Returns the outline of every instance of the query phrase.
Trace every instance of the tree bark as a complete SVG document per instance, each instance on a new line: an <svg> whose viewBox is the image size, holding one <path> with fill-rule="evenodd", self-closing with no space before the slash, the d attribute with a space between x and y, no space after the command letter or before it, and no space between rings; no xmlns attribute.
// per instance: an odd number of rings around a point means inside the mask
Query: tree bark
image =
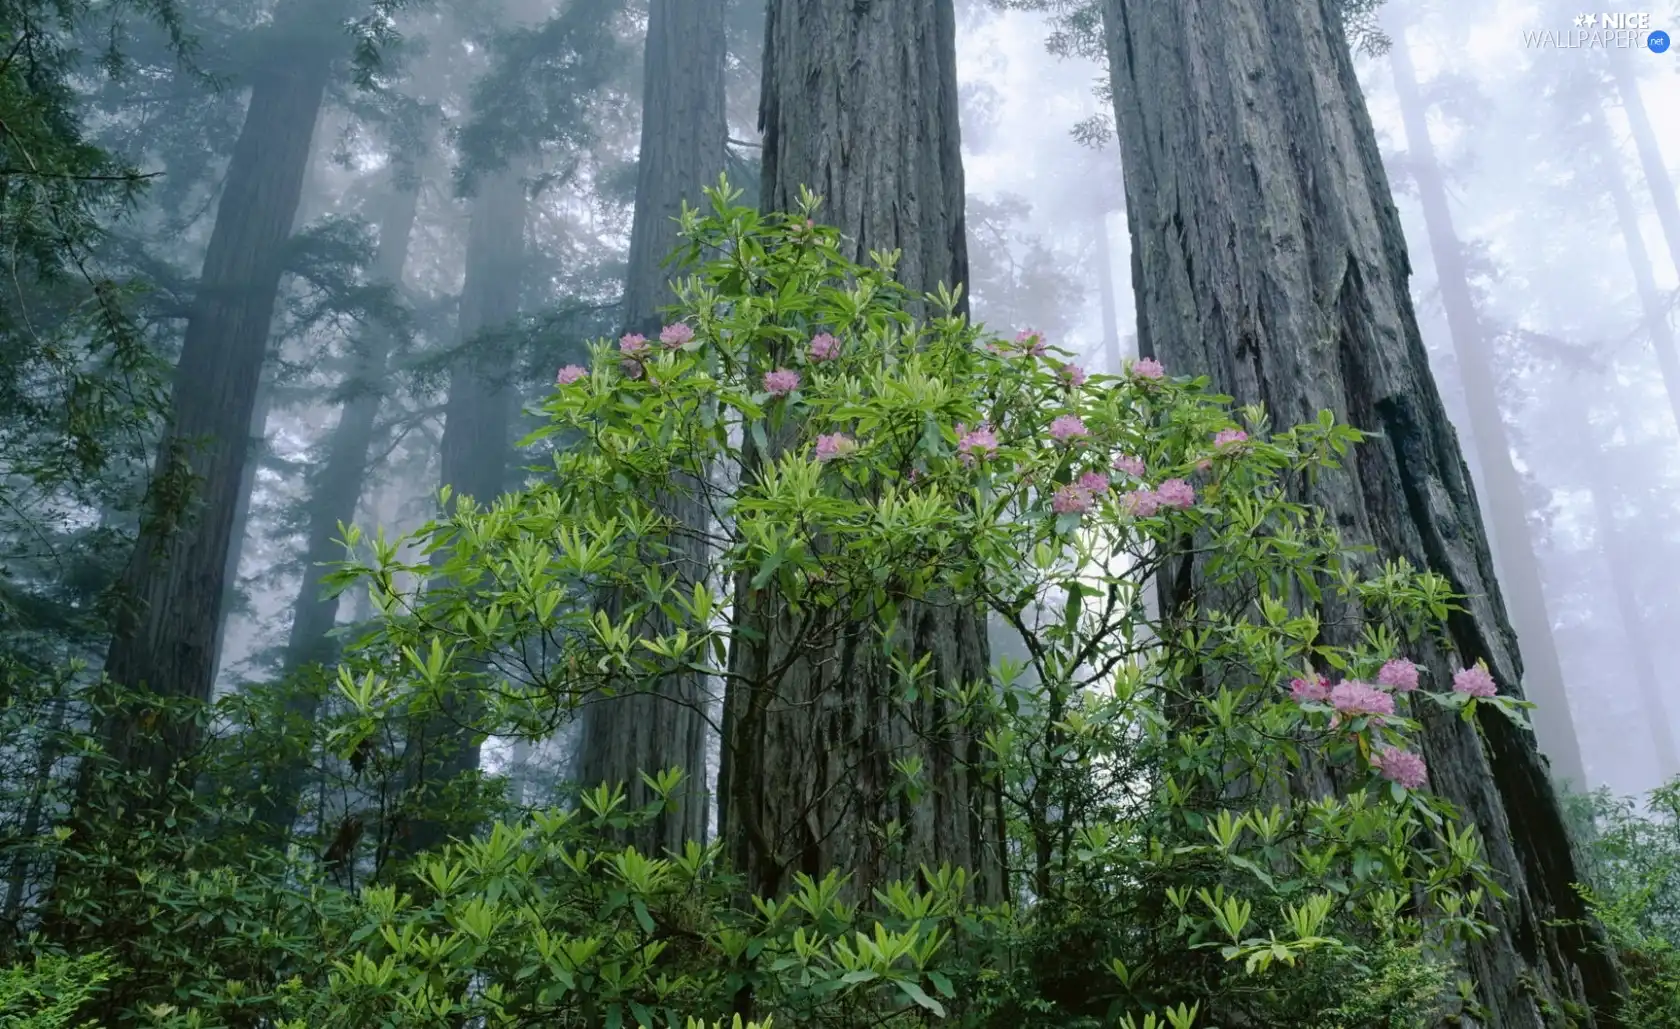
<svg viewBox="0 0 1680 1029"><path fill-rule="evenodd" d="M1523 669L1483 536L1480 509L1427 362L1408 294L1409 260L1335 0L1104 0L1104 15L1134 256L1140 348L1181 374L1204 374L1239 403L1261 403L1281 425L1312 421L1322 409L1372 435L1343 468L1301 485L1299 500L1323 509L1347 541L1443 574L1466 600L1447 628L1462 663L1485 659L1504 691L1519 695ZM1491 1029L1536 1029L1550 1024L1541 1005L1566 1000L1591 1006L1598 1026L1612 1026L1622 979L1602 933L1572 887L1583 876L1556 793L1530 734L1486 707L1477 728L1428 707L1421 739L1435 787L1479 826L1488 858L1513 897L1490 916L1499 932L1469 946L1468 960ZM1443 655L1418 655L1437 683L1453 671Z"/></svg>
<svg viewBox="0 0 1680 1029"><path fill-rule="evenodd" d="M969 869L979 895L993 900L1003 895L1001 822L977 773L979 745L954 729L951 706L924 687L916 701L904 701L889 658L928 659L929 682L945 687L988 678L985 614L967 602L905 604L887 646L873 624L841 624L831 647L814 648L801 639L787 606L772 590L753 591L744 577L736 589L736 621L763 635L751 642L738 636L729 661L734 678L726 697L723 826L735 867L747 875L749 888L766 895L785 893L795 873L850 872L855 897L868 898L873 887L944 862ZM825 199L819 216L845 233L853 257L865 261L870 250L901 250L898 279L917 293L966 282L968 268L951 1L773 0L768 11L760 124L765 137L761 210L780 213L794 209L802 184ZM894 760L910 758L923 762L921 796L897 788ZM903 836L889 844L882 831L895 821ZM790 644L801 652L784 672ZM748 442L747 463L762 459Z"/></svg>
<svg viewBox="0 0 1680 1029"><path fill-rule="evenodd" d="M1454 227L1443 179L1428 130L1427 116L1402 25L1390 29L1392 66L1408 143L1409 167L1417 184L1443 304L1465 394L1471 441L1478 456L1491 546L1512 619L1523 658L1525 692L1538 705L1531 716L1542 752L1550 759L1555 777L1580 791L1590 789L1545 595L1540 565L1528 520L1521 481L1515 467L1487 349L1488 343L1470 287L1462 248Z"/></svg>
<svg viewBox="0 0 1680 1029"><path fill-rule="evenodd" d="M392 340L388 331L376 324L359 340L360 352L348 385L349 393L328 443L326 456L312 491L302 580L292 606L293 613L281 675L288 679L308 665L329 662L336 656L336 645L329 635L338 620L339 596L324 594L321 583L322 566L341 556L338 525L352 521L366 483L369 453L375 438L375 422L384 398L381 385ZM415 181L392 186L380 221L379 246L373 269L375 281L400 287L416 218L419 182ZM296 820L307 765L301 756L277 772L271 794L257 812L257 821L284 835ZM298 690L288 696L287 718L305 726L313 722L320 699L314 692Z"/></svg>
<svg viewBox="0 0 1680 1029"><path fill-rule="evenodd" d="M684 202L704 210L703 187L714 186L725 169L728 129L725 112L726 0L651 0L644 60L644 88L636 205L629 250L624 322L626 330L655 338L663 324L659 309L676 301L666 260L680 244L677 220ZM664 678L654 690L590 700L583 709L576 778L584 785L624 783L631 806L641 807L653 797L639 776L677 765L689 776L675 808L623 837L645 853L657 854L667 848L680 852L685 841L705 839L709 809L705 764L708 694L706 676L685 672ZM671 541L680 590L687 591L706 577L707 557L703 534L710 517L696 482L685 479L660 498L662 507L677 525L691 530ZM658 618L646 628L651 636L669 632L669 624Z"/></svg>
<svg viewBox="0 0 1680 1029"><path fill-rule="evenodd" d="M213 687L216 641L235 511L248 453L247 438L268 342L285 250L299 201L313 134L335 54L311 29L314 18L302 2L289 4L278 13L276 32L286 56L264 64L255 74L248 111L232 156L174 380L172 421L161 451L164 460L179 447L185 448L196 482L194 515L174 532L152 525L142 534L122 585L134 606L115 631L104 669L116 683L162 695L209 701ZM174 762L197 744L197 733L190 723L165 724L156 739L140 739L132 721L118 718L104 727L107 752L128 767L165 778Z"/></svg>
<svg viewBox="0 0 1680 1029"><path fill-rule="evenodd" d="M509 457L514 395L507 381L506 365L498 369L485 353L468 350L452 368L440 445L441 485L452 489L451 506L467 495L482 507L494 503L504 490ZM467 241L466 274L460 302L458 332L464 345L481 332L501 326L518 316L525 262L524 241L527 200L523 179L524 161L516 161L508 169L483 179L473 203ZM473 725L476 705L470 695L449 696L443 710L408 738L409 786L439 786L479 767L482 744ZM469 827L452 819L417 817L406 819L394 850L400 856L417 855Z"/></svg>

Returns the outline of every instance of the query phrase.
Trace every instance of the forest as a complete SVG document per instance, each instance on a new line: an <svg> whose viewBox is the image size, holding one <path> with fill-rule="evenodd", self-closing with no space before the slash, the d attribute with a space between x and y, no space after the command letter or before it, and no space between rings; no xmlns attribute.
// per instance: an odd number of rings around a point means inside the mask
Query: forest
<svg viewBox="0 0 1680 1029"><path fill-rule="evenodd" d="M1677 1029L1680 1019L1680 359L1679 2L1580 8L1537 0L0 0L0 1028L20 1029Z"/></svg>

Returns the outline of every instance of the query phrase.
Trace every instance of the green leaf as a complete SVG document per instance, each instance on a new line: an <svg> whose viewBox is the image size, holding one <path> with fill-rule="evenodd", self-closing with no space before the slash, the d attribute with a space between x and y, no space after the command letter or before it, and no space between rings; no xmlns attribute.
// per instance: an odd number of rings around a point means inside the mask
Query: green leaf
<svg viewBox="0 0 1680 1029"><path fill-rule="evenodd" d="M646 933L653 934L656 928L645 903L641 898L635 898L632 903L632 908L638 923Z"/></svg>
<svg viewBox="0 0 1680 1029"><path fill-rule="evenodd" d="M898 988L908 997L919 1006L931 1012L937 1017L945 1018L945 1010L942 1004L930 996L915 982L908 980L901 980L897 982Z"/></svg>

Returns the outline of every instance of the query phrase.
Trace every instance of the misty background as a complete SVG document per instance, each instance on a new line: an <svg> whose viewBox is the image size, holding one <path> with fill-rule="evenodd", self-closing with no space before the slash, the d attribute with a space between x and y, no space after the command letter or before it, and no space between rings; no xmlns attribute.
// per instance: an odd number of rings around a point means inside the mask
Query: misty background
<svg viewBox="0 0 1680 1029"><path fill-rule="evenodd" d="M1531 675L1549 629L1587 784L1637 794L1680 772L1674 741L1680 698L1680 431L1680 379L1672 370L1680 316L1680 220L1673 215L1680 164L1680 52L1525 45L1525 32L1571 32L1577 9L1564 3L1390 1L1381 24L1395 46L1357 61L1411 250L1413 295L1438 380L1471 465ZM277 676L302 581L313 477L344 402L356 342L382 324L398 357L381 386L374 454L355 520L410 531L433 513L449 359L465 343L493 349L529 406L587 338L613 333L632 215L641 74L636 4L617 27L623 45L586 102L567 107L543 79L576 72L506 58L510 45L537 48L563 3L478 0L394 16L400 36L375 91L332 85L318 126L275 334L276 354L252 432L258 451L218 687ZM1112 372L1135 351L1129 241L1116 145L1102 138L1111 107L1097 86L1107 75L1080 35L1081 4L1048 3L1049 10L1005 10L975 0L957 5L973 315L1002 334L1032 327ZM228 154L244 113L242 90L208 91L161 66L157 73L93 98L99 138L160 177L119 238L160 289L151 327L171 332L171 286L184 297L203 259ZM502 93L516 116L543 119L554 130L482 188L528 191L514 316L472 328L459 322L472 204L456 187L472 172L471 147L497 149L469 116L475 90ZM731 23L731 180L755 197L757 63L763 5L735 3ZM395 154L412 153L421 184L398 291L381 289L381 221ZM198 10L205 68L238 79L264 5L236 3ZM1680 29L1680 3L1595 7L1649 13L1652 27ZM365 597L348 597L339 621L368 617ZM1466 353L1483 367L1466 376Z"/></svg>

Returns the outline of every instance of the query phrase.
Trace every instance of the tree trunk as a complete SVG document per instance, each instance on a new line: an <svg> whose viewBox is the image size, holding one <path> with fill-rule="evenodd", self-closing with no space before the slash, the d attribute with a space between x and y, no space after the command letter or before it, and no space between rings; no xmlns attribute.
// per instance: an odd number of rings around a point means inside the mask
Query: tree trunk
<svg viewBox="0 0 1680 1029"><path fill-rule="evenodd" d="M239 571L250 524L250 516L256 478L261 462L267 451L266 423L272 398L270 376L260 378L247 436L247 452L241 475L224 570L223 598L218 607L217 625L212 662L213 684L221 675L229 625L239 593Z"/></svg>
<svg viewBox="0 0 1680 1029"><path fill-rule="evenodd" d="M287 679L310 664L332 662L337 648L329 635L337 621L339 597L325 595L321 586L322 565L342 557L338 525L352 522L365 485L377 416L383 401L382 380L391 343L389 332L376 324L359 341L359 352L339 419L329 439L326 456L312 493L302 581L293 603L293 614L281 675ZM419 182L412 181L393 186L381 217L378 250L373 269L375 281L400 287L417 212ZM277 772L268 803L258 808L257 821L284 835L295 821L307 769L306 754ZM313 691L295 690L288 698L288 717L305 727L314 721L319 699Z"/></svg>
<svg viewBox="0 0 1680 1029"><path fill-rule="evenodd" d="M441 483L453 490L451 505L468 495L482 508L494 503L505 489L514 400L505 360L500 366L486 354L469 350L453 366L440 445ZM484 179L473 202L466 249L466 275L460 302L458 332L465 345L482 331L499 327L518 316L525 261L524 240L527 205L522 162L516 161L512 167ZM482 744L474 728L476 705L471 695L449 697L443 711L408 738L409 786L437 787L479 767ZM399 856L412 856L471 828L455 819L416 817L407 820L394 848Z"/></svg>
<svg viewBox="0 0 1680 1029"><path fill-rule="evenodd" d="M1663 296L1656 283L1652 264L1639 224L1639 216L1604 111L1596 107L1587 114L1587 126L1602 161L1602 176L1605 187L1610 193L1640 302L1644 323L1655 353L1676 428L1680 431L1680 361Z"/></svg>
<svg viewBox="0 0 1680 1029"><path fill-rule="evenodd" d="M702 187L715 186L725 167L728 130L725 114L725 0L651 0L645 49L643 109L636 206L629 251L624 322L626 330L654 338L662 327L660 308L675 302L665 261L679 245L677 218L684 204L705 209ZM705 676L689 673L667 676L654 691L591 699L583 709L576 779L587 787L603 782L625 784L630 804L639 807L652 798L639 776L677 765L689 776L676 808L624 837L644 853L657 854L668 847L680 853L685 841L705 839L709 806L705 762L709 687ZM694 481L681 481L660 501L675 523L696 530L673 543L679 586L685 593L706 576L707 556L703 536L710 515ZM669 625L658 619L646 628L651 636L669 631Z"/></svg>
<svg viewBox="0 0 1680 1029"><path fill-rule="evenodd" d="M1239 403L1262 403L1280 425L1308 422L1325 410L1372 434L1346 466L1303 485L1298 500L1322 508L1347 541L1443 574L1466 600L1447 628L1464 664L1485 658L1504 691L1519 695L1523 668L1495 579L1474 491L1428 366L1408 294L1409 267L1402 232L1343 34L1337 0L1104 0L1105 23L1134 255L1140 349L1182 374L1204 374ZM1541 1003L1567 1000L1591 1005L1599 1026L1612 1025L1622 978L1602 934L1572 887L1583 878L1556 792L1530 734L1487 707L1477 728L1426 706L1422 742L1436 787L1479 825L1488 858L1513 897L1490 917L1500 932L1470 946L1469 961L1491 1029L1546 1026ZM1452 673L1443 655L1419 655L1437 683Z"/></svg>
<svg viewBox="0 0 1680 1029"><path fill-rule="evenodd" d="M1630 62L1614 54L1608 56L1607 62L1623 104L1662 231L1674 268L1680 273L1680 200L1643 102L1638 80Z"/></svg>
<svg viewBox="0 0 1680 1029"><path fill-rule="evenodd" d="M1531 716L1542 752L1550 759L1555 777L1581 792L1590 788L1570 706L1519 476L1515 468L1487 350L1488 344L1470 288L1463 252L1454 228L1444 183L1428 131L1426 107L1420 94L1403 27L1395 26L1390 33L1392 66L1409 148L1409 165L1418 187L1439 288L1465 394L1471 441L1478 457L1491 546L1523 657L1525 692L1538 705Z"/></svg>
<svg viewBox="0 0 1680 1029"><path fill-rule="evenodd" d="M842 626L832 650L806 654L781 671L793 625L785 604L772 590L754 593L744 577L736 586L736 618L763 642L737 639L729 663L741 683L726 695L723 826L735 867L747 875L749 888L766 895L785 893L795 873L850 872L855 897L868 899L871 888L944 862L970 869L981 898L1002 897L1002 825L976 772L979 744L952 730L950 705L926 688L915 702L902 702L889 657L896 652L910 664L926 654L931 683L948 686L989 677L984 612L967 603L906 604L887 648L873 625ZM794 207L803 184L825 199L820 216L846 234L853 257L900 249L897 277L917 293L967 280L963 177L960 156L953 14L950 0L885 0L866 5L845 0L773 0L768 11L760 124L765 136L761 210L782 213ZM896 788L895 759L922 761L921 796ZM897 843L886 843L880 830L895 821L903 831ZM747 463L763 459L748 443Z"/></svg>
<svg viewBox="0 0 1680 1029"><path fill-rule="evenodd" d="M118 624L104 668L114 682L159 694L208 701L212 693L219 610L226 586L227 558L248 450L247 440L270 331L285 250L298 205L313 134L335 53L307 29L316 19L298 3L277 14L277 32L300 37L285 40L286 57L264 64L255 74L248 111L229 166L173 386L173 414L159 464L184 447L197 482L191 519L172 533L152 524L141 536L122 583L135 608ZM139 740L136 725L125 718L104 726L108 753L128 766L162 779L177 759L197 745L197 731L187 723L166 724L157 740Z"/></svg>

